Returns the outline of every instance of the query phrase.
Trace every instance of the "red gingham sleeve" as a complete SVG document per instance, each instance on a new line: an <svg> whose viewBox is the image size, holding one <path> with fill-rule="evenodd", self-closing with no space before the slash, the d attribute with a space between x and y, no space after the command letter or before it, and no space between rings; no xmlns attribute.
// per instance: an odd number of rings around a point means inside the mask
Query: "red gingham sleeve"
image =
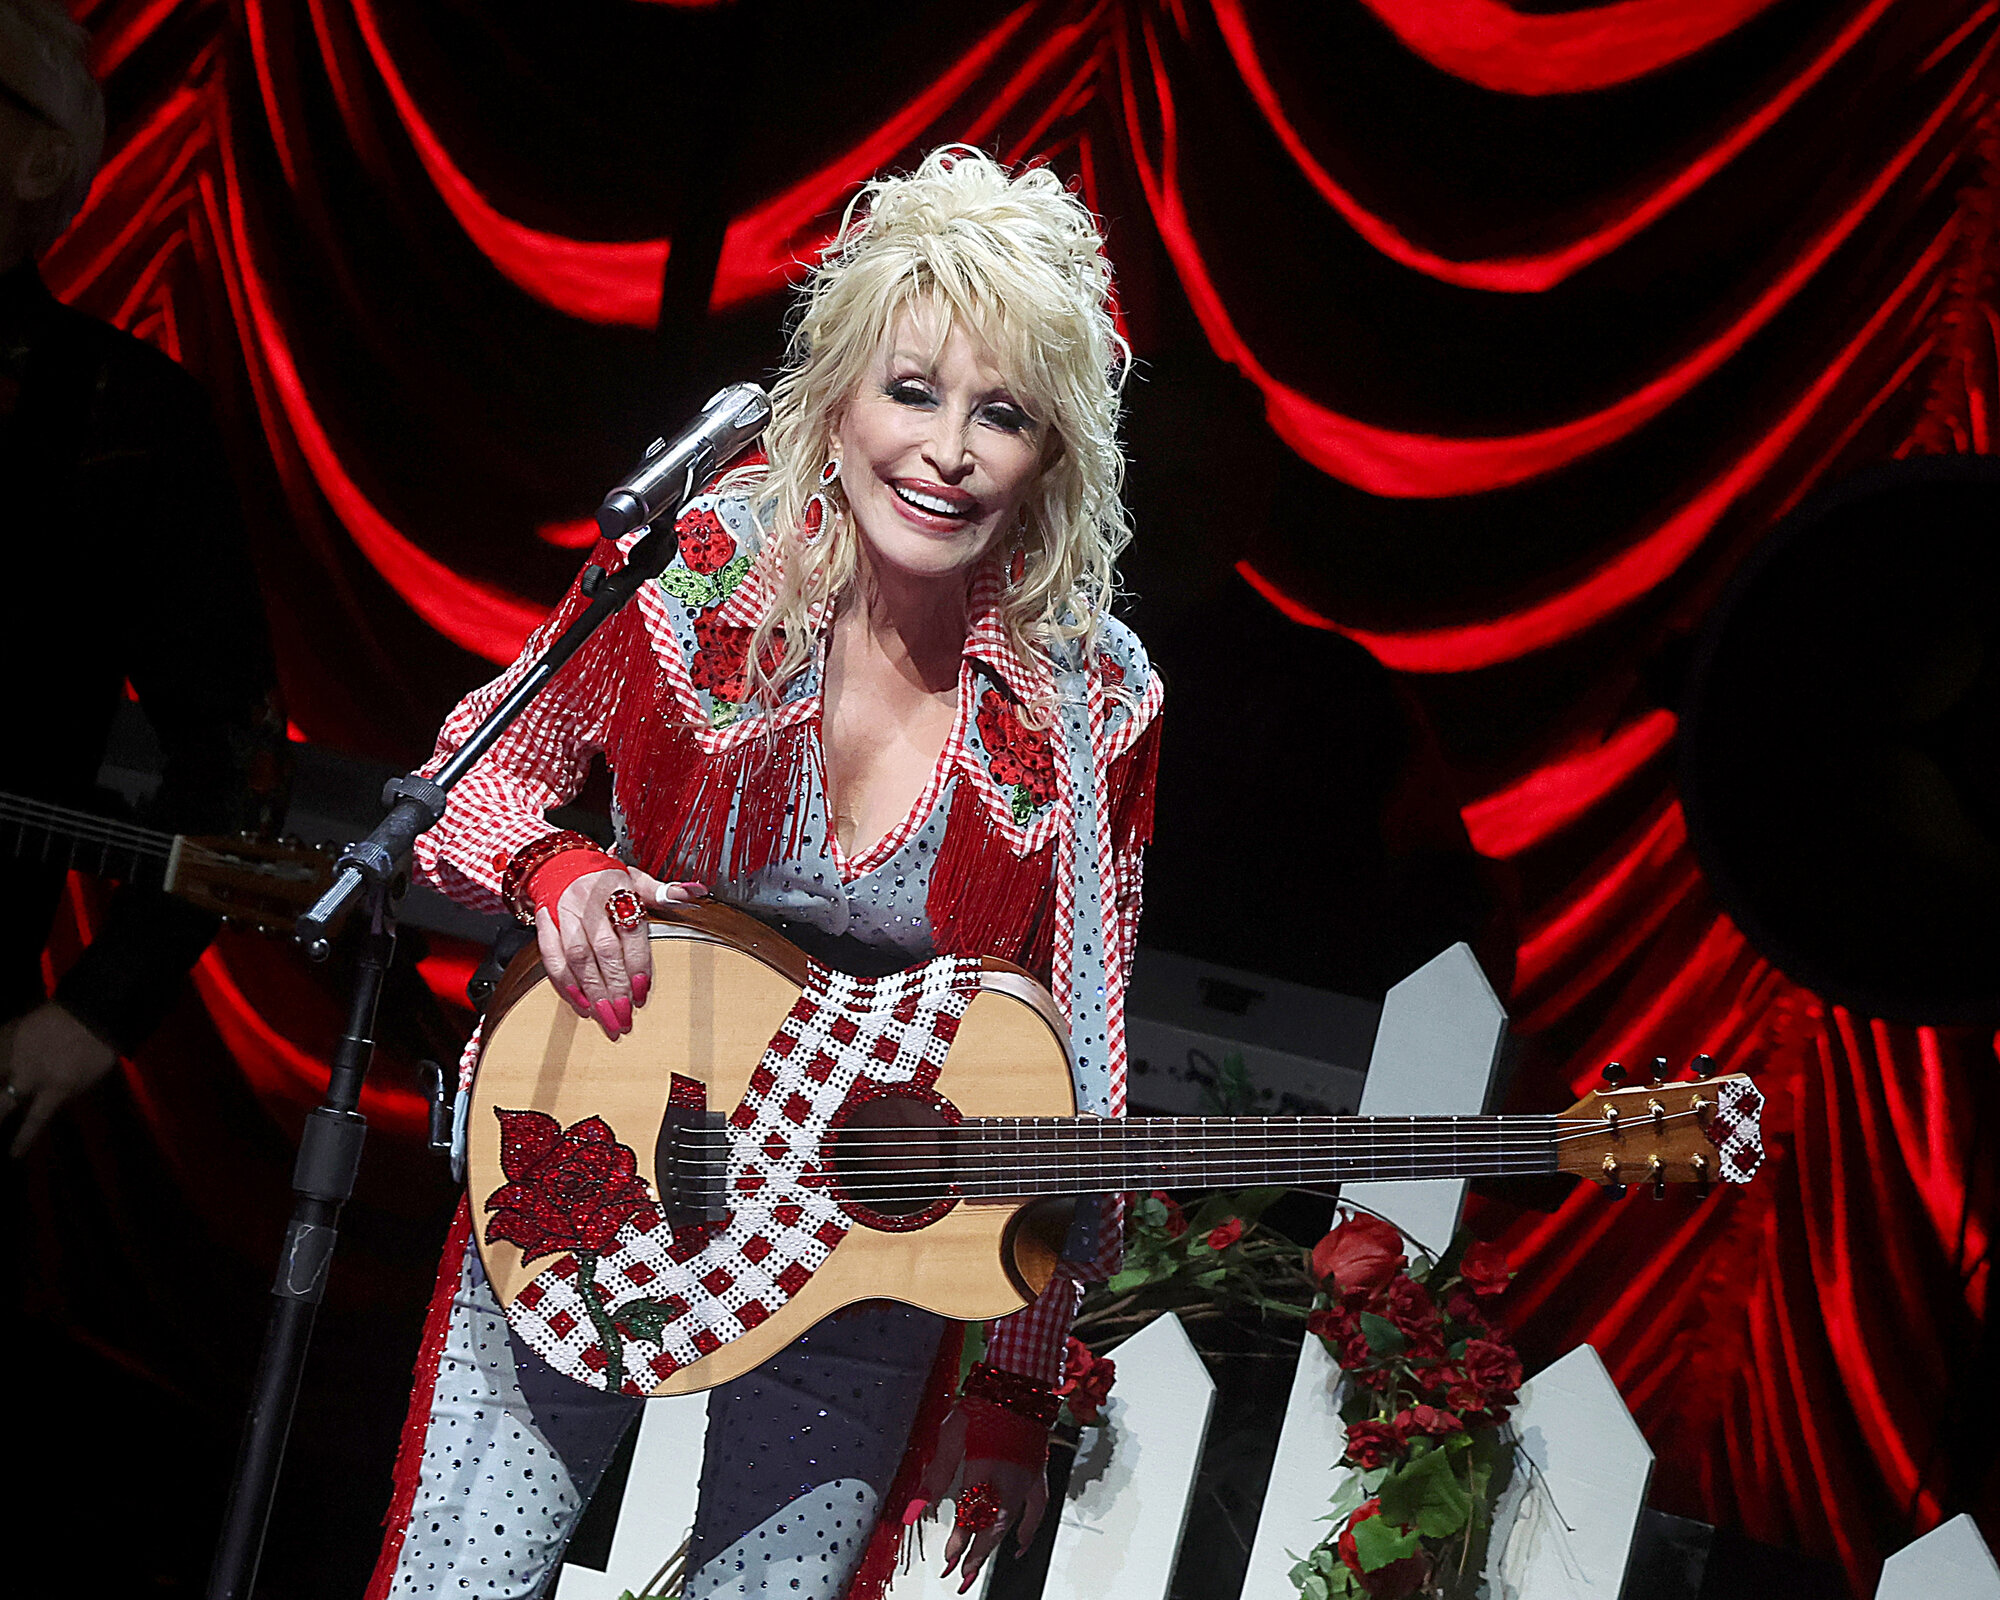
<svg viewBox="0 0 2000 1600"><path fill-rule="evenodd" d="M1070 1263L1061 1263L1041 1296L1024 1310L988 1323L984 1360L990 1365L1027 1376L1052 1388L1062 1382L1069 1331L1083 1296L1083 1286L1072 1273L1076 1270Z"/></svg>
<svg viewBox="0 0 2000 1600"><path fill-rule="evenodd" d="M525 846L554 831L544 812L571 799L584 781L592 753L601 746L621 689L621 666L635 638L643 634L635 604L629 604L595 633L453 791L441 823L417 838L414 854L419 873L453 899L481 911L506 910L499 897L500 880L509 860ZM532 635L519 658L498 677L466 697L446 718L423 774L433 774L587 602L574 585L553 614ZM600 542L591 560L611 571L623 562L617 547Z"/></svg>

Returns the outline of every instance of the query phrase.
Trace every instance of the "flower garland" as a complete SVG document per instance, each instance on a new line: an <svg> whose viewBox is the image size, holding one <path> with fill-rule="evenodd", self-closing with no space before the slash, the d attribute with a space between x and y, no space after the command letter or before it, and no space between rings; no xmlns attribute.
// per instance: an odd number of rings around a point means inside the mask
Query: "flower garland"
<svg viewBox="0 0 2000 1600"><path fill-rule="evenodd" d="M1511 1477L1515 1446L1505 1427L1523 1377L1520 1360L1489 1314L1512 1275L1503 1250L1461 1238L1435 1262L1379 1216L1348 1210L1310 1252L1259 1220L1283 1189L1211 1194L1187 1210L1162 1191L1139 1197L1131 1204L1124 1269L1087 1299L1076 1332L1100 1347L1129 1335L1167 1309L1178 1314L1200 1347L1203 1325L1223 1321L1280 1349L1291 1346L1281 1326L1302 1321L1347 1374L1341 1411L1347 1424L1346 1475L1326 1517L1333 1529L1290 1572L1302 1600L1389 1600L1470 1592L1477 1583L1494 1508Z"/></svg>
<svg viewBox="0 0 2000 1600"><path fill-rule="evenodd" d="M1348 1430L1343 1465L1353 1468L1329 1515L1335 1531L1291 1570L1303 1600L1399 1600L1420 1594L1445 1595L1478 1577L1478 1552L1491 1525L1494 1502L1511 1471L1513 1444L1503 1430L1523 1377L1520 1358L1490 1320L1484 1305L1504 1290L1512 1274L1503 1251L1489 1244L1458 1241L1436 1262L1420 1251L1411 1260L1401 1231L1375 1215L1353 1212L1332 1229L1311 1252L1312 1271L1322 1287L1306 1323L1348 1375L1342 1412Z"/></svg>

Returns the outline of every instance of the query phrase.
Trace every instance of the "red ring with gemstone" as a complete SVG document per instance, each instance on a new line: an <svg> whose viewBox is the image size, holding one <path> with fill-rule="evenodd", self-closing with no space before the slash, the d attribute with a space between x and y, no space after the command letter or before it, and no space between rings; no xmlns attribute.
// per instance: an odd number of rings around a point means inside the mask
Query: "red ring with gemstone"
<svg viewBox="0 0 2000 1600"><path fill-rule="evenodd" d="M991 1483L982 1481L968 1486L961 1490L956 1498L955 1527L972 1534L982 1532L994 1527L1001 1518L1002 1508L998 1495Z"/></svg>
<svg viewBox="0 0 2000 1600"><path fill-rule="evenodd" d="M632 932L643 926L645 919L644 907L636 894L627 886L614 891L606 898L605 909L614 926L624 932Z"/></svg>

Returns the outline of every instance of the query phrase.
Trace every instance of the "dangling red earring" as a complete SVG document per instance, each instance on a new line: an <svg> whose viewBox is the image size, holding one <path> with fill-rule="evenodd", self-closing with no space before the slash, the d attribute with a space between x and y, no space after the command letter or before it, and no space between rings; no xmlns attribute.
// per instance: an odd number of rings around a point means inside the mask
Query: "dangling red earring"
<svg viewBox="0 0 2000 1600"><path fill-rule="evenodd" d="M801 534L806 543L811 543L817 540L829 518L836 513L826 493L840 478L840 467L837 459L829 459L820 470L817 490L808 500L801 521Z"/></svg>

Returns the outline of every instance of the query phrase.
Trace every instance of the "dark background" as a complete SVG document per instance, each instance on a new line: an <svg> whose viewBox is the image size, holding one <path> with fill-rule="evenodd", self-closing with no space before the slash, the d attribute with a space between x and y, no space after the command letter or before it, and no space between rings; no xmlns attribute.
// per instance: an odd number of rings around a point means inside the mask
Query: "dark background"
<svg viewBox="0 0 2000 1600"><path fill-rule="evenodd" d="M1132 348L1130 612L1171 684L1146 941L1355 992L1377 992L1451 936L1475 939L1523 1038L1513 1103L1565 1106L1608 1058L1693 1055L1759 1074L1774 1116L1771 1164L1741 1193L1619 1208L1581 1192L1547 1214L1488 1200L1473 1219L1521 1268L1508 1312L1532 1367L1583 1340L1597 1346L1658 1454L1655 1504L1838 1562L1865 1593L1883 1556L1956 1509L1990 1509L1989 1452L1940 1432L1969 1391L1986 1304L1993 1152L1971 1138L1993 1078L1988 1034L1871 1023L1788 982L1723 915L1691 854L1672 779L1677 661L1732 571L1812 487L1896 454L1992 450L1994 205L2000 189L1994 14L1949 1L1667 0L1617 11L1472 3L1487 32L1444 33L1424 0L1029 0L1025 3L652 5L633 0L80 0L110 101L108 163L87 211L45 264L56 292L177 354L212 388L235 454L298 736L400 765L421 759L443 710L510 655L580 560L581 520L644 444L717 385L773 366L790 264L811 253L856 183L951 138L1054 164L1105 218ZM227 935L166 1031L8 1180L22 1206L21 1301L44 1399L33 1433L65 1506L50 1543L117 1536L119 1574L141 1592L190 1593L214 1523L282 1216L291 1145L334 1028L338 974L307 971L286 948ZM374 1134L321 1331L266 1570L272 1594L355 1594L367 1564L449 1188L422 1143L407 1063L392 1051L369 1097ZM438 943L422 971L460 1018L467 952Z"/></svg>

